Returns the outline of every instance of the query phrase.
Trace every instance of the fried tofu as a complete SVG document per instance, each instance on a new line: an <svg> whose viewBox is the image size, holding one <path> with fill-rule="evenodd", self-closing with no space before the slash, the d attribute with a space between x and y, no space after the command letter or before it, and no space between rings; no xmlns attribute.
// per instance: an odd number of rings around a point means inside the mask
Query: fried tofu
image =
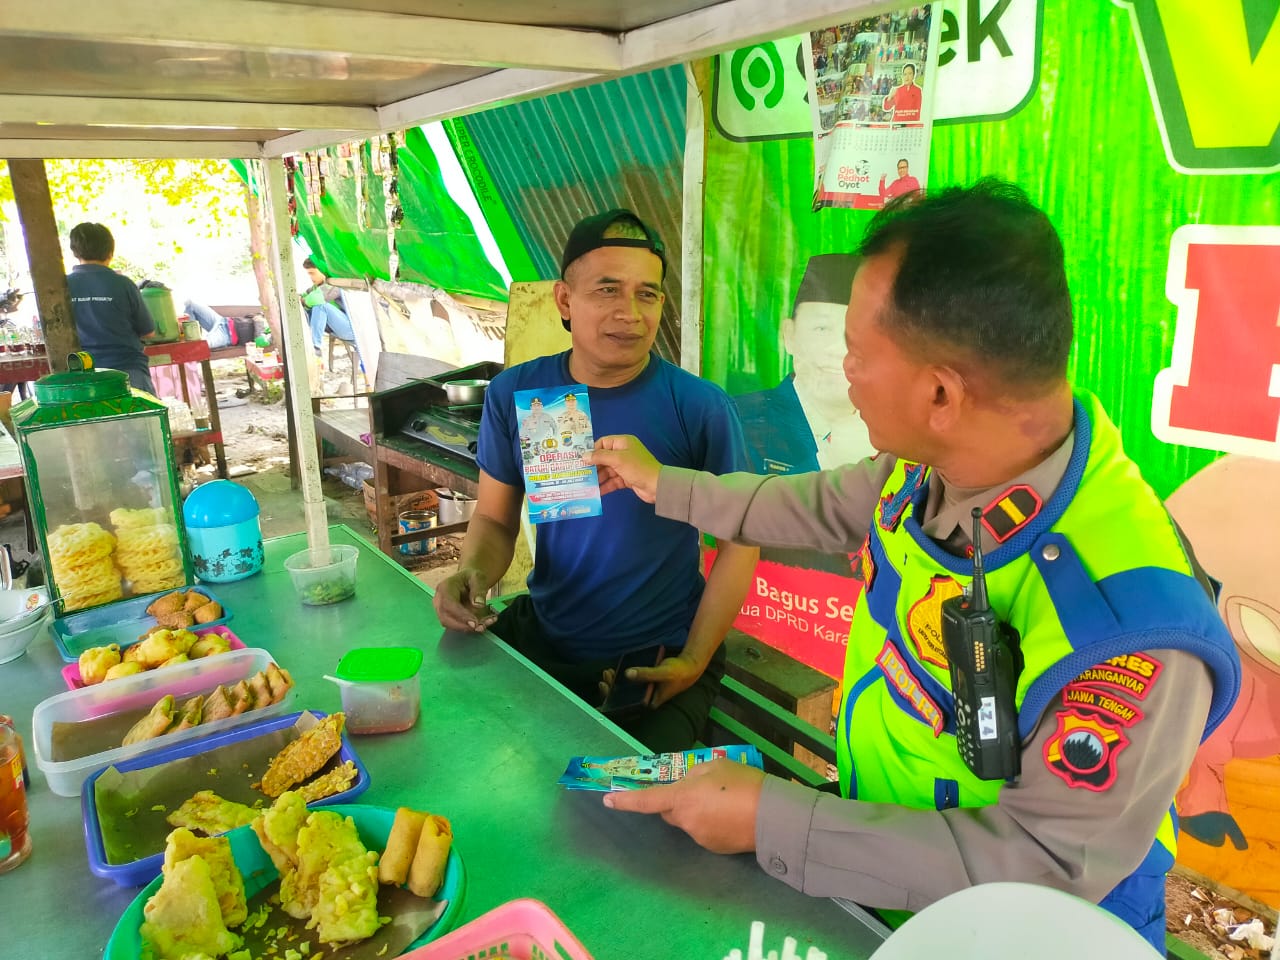
<svg viewBox="0 0 1280 960"><path fill-rule="evenodd" d="M143 907L144 919L140 931L142 939L152 948L151 953L159 960L174 960L194 956L218 957L239 948L242 942L241 938L227 930L208 863L202 857L190 857L165 870L161 886Z"/></svg>
<svg viewBox="0 0 1280 960"><path fill-rule="evenodd" d="M180 592L176 592L159 597L146 607L146 613L158 619L163 615L182 610L186 601L184 594Z"/></svg>
<svg viewBox="0 0 1280 960"><path fill-rule="evenodd" d="M171 826L180 827L210 835L220 834L252 822L259 813L246 805L227 800L210 790L201 790L167 815L166 820Z"/></svg>

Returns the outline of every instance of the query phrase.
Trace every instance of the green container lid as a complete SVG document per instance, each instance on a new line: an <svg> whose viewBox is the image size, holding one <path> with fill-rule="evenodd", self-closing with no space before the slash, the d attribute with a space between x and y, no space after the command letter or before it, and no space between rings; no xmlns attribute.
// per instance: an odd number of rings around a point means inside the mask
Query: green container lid
<svg viewBox="0 0 1280 960"><path fill-rule="evenodd" d="M336 670L336 677L341 680L359 682L397 682L412 678L419 670L423 657L421 649L406 647L367 647L350 650L343 656Z"/></svg>
<svg viewBox="0 0 1280 960"><path fill-rule="evenodd" d="M93 369L87 354L73 354L72 370L47 375L35 381L34 390L37 401L42 404L68 404L110 400L130 395L129 378L125 372L109 369ZM86 365L86 369L74 369L81 363Z"/></svg>

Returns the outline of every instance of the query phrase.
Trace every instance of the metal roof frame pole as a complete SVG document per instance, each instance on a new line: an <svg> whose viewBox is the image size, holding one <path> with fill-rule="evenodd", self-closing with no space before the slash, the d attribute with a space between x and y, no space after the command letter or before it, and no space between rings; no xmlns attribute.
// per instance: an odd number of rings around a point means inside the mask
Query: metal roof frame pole
<svg viewBox="0 0 1280 960"><path fill-rule="evenodd" d="M302 315L292 254L293 248L283 158L264 158L269 227L275 242L271 245L286 362L288 399L297 431L297 454L301 461L300 470L308 543L313 555L313 564L328 563L329 532L310 394L310 359L304 331L309 329Z"/></svg>
<svg viewBox="0 0 1280 960"><path fill-rule="evenodd" d="M703 309L704 198L705 178L705 121L698 72L693 64L685 63L685 72L687 87L686 134L683 169L682 230L682 285L680 363L683 369L700 376L702 367Z"/></svg>

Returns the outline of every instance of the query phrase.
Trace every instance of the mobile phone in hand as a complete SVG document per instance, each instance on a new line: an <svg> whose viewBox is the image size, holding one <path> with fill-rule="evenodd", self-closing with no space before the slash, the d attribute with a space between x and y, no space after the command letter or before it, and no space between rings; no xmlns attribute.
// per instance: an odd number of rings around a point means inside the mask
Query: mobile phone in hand
<svg viewBox="0 0 1280 960"><path fill-rule="evenodd" d="M657 645L623 655L616 664L614 682L604 703L600 708L601 712L616 721L640 714L648 707L653 695L653 684L631 681L626 678L625 670L634 667L655 667L661 660L665 651L663 645Z"/></svg>

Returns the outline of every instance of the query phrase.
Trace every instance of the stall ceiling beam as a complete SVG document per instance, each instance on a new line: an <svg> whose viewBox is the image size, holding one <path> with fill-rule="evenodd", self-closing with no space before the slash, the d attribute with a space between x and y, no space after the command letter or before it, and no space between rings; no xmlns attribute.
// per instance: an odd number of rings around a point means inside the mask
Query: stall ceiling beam
<svg viewBox="0 0 1280 960"><path fill-rule="evenodd" d="M267 141L252 155L266 159L304 152L341 143L364 140L390 129L376 127L360 130L335 131L319 130L303 130Z"/></svg>
<svg viewBox="0 0 1280 960"><path fill-rule="evenodd" d="M0 157L63 159L143 159L166 158L223 159L254 157L261 155L262 145L256 141L108 140L25 139L0 139Z"/></svg>
<svg viewBox="0 0 1280 960"><path fill-rule="evenodd" d="M382 130L398 129L500 106L514 101L534 98L595 82L601 78L596 74L579 72L508 69L445 87L384 106L377 111Z"/></svg>
<svg viewBox="0 0 1280 960"><path fill-rule="evenodd" d="M446 63L471 66L553 68L613 73L621 66L621 49L616 35L593 31L485 22L259 0L150 0L146 3L85 3L81 0L34 0L5 4L5 34L81 41L165 45L307 54L335 54L387 60Z"/></svg>
<svg viewBox="0 0 1280 960"><path fill-rule="evenodd" d="M376 109L366 107L325 106L272 103L225 102L126 98L12 95L0 93L0 115L6 123L55 123L59 125L102 125L140 127L255 129L289 131L313 129L343 130L373 128L378 122Z"/></svg>
<svg viewBox="0 0 1280 960"><path fill-rule="evenodd" d="M731 0L633 30L623 34L623 71L645 70L711 55L758 42L796 34L837 23L844 23L904 6L902 0Z"/></svg>

